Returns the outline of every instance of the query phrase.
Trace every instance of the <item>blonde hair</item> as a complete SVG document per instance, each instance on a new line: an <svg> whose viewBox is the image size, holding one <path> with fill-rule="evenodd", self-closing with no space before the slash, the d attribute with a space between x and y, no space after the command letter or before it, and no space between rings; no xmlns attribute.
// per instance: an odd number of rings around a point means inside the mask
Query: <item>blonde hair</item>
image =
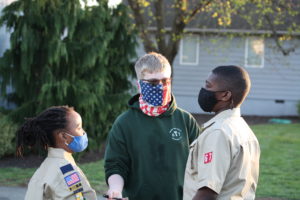
<svg viewBox="0 0 300 200"><path fill-rule="evenodd" d="M170 64L166 58L162 55L158 53L153 52L149 52L151 53L146 54L140 58L138 60L135 65L135 69L136 73L138 79L143 79L146 71L147 72L149 73L162 72L168 70L170 70L170 76L171 74L171 68Z"/></svg>

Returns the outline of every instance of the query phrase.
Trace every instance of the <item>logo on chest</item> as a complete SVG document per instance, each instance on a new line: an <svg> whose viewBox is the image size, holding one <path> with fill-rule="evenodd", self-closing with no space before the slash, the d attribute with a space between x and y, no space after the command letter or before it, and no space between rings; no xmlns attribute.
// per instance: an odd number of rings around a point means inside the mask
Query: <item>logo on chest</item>
<svg viewBox="0 0 300 200"><path fill-rule="evenodd" d="M177 128L172 128L169 132L171 136L172 139L177 141L182 139L182 134L183 134L181 129Z"/></svg>

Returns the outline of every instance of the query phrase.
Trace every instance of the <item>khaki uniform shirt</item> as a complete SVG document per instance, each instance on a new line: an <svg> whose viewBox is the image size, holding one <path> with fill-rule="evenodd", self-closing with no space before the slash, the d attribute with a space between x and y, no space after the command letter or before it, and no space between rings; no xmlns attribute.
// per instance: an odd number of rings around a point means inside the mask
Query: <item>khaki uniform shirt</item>
<svg viewBox="0 0 300 200"><path fill-rule="evenodd" d="M25 199L26 200L75 200L84 198L88 200L95 200L97 199L95 191L91 187L86 177L81 170L76 164L71 154L62 149L58 148L48 148L48 155L41 165L34 174L29 183ZM81 191L81 193L79 192L76 191Z"/></svg>
<svg viewBox="0 0 300 200"><path fill-rule="evenodd" d="M257 138L241 116L240 115L240 108L236 108L223 111L203 125L203 131L197 139L190 146L190 153L188 159L185 173L184 190L184 200L191 200L199 189L203 187L207 187L217 193L219 200L251 200L255 199L255 193L257 185L259 172L259 166L260 148Z"/></svg>

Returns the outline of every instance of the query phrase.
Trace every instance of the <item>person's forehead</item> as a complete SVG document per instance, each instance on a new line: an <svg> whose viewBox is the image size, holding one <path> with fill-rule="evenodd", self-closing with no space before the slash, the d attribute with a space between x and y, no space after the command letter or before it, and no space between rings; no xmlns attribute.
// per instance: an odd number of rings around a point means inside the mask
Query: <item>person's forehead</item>
<svg viewBox="0 0 300 200"><path fill-rule="evenodd" d="M211 73L208 74L206 81L211 82L216 82L217 78L217 76L211 72Z"/></svg>
<svg viewBox="0 0 300 200"><path fill-rule="evenodd" d="M206 84L208 84L212 86L218 86L220 82L219 77L213 73L210 73L207 78L206 80Z"/></svg>
<svg viewBox="0 0 300 200"><path fill-rule="evenodd" d="M171 74L170 70L166 70L159 72L155 72L149 73L151 72L145 72L144 75L144 79L148 80L152 79L156 79L160 80L161 79L170 78Z"/></svg>
<svg viewBox="0 0 300 200"><path fill-rule="evenodd" d="M82 121L81 117L77 112L73 111L71 111L70 113L69 111L67 118L68 118L69 126L72 127L77 127L80 123L81 125Z"/></svg>

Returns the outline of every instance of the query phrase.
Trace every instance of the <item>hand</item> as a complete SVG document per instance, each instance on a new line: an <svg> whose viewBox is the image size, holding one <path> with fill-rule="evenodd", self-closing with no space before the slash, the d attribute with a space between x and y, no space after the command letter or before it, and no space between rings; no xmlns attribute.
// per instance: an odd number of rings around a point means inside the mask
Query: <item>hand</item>
<svg viewBox="0 0 300 200"><path fill-rule="evenodd" d="M109 191L108 189L106 198L108 198L110 200L114 199L117 200L122 200L125 198L122 198L122 192L124 184L124 180L120 175L116 174L112 175L108 178Z"/></svg>
<svg viewBox="0 0 300 200"><path fill-rule="evenodd" d="M119 191L115 189L109 189L106 194L108 194L104 196L110 200L113 199L122 199L122 193Z"/></svg>

